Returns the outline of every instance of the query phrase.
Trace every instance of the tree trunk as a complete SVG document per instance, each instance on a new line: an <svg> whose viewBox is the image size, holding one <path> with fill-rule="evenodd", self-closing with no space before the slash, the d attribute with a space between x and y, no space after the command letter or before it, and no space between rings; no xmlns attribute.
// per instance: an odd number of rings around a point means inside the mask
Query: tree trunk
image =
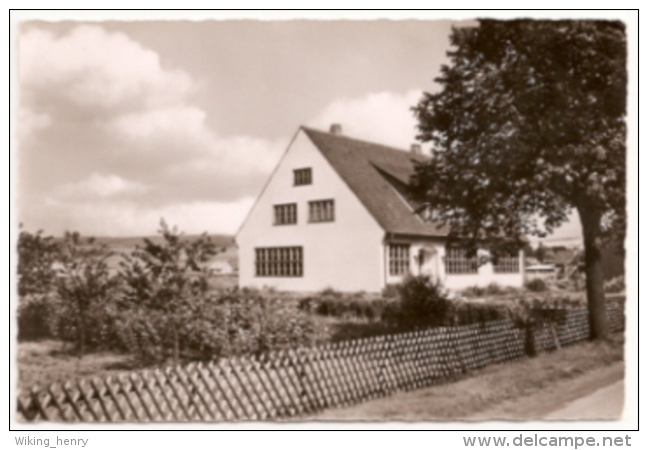
<svg viewBox="0 0 648 450"><path fill-rule="evenodd" d="M600 239L601 229L600 225L601 219L601 215L595 212L579 209L579 215L581 220L584 237L586 286L588 309L589 313L590 335L590 340L606 340L610 338L607 316L605 295L604 292L604 278L601 254L601 244Z"/></svg>

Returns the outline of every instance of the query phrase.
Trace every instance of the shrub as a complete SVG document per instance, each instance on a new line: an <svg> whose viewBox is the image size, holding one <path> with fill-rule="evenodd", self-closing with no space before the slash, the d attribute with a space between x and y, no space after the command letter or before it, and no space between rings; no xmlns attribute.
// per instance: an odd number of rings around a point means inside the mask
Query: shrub
<svg viewBox="0 0 648 450"><path fill-rule="evenodd" d="M183 360L210 360L233 355L254 354L300 346L312 345L317 339L313 322L310 316L298 308L298 302L280 296L263 295L256 291L229 290L212 295L196 296L188 308L177 312L182 314L183 320L177 336L178 356ZM159 362L171 358L168 349L177 344L176 340L167 329L173 325L162 312L142 309L122 314L118 323L120 342L142 359Z"/></svg>
<svg viewBox="0 0 648 450"><path fill-rule="evenodd" d="M486 288L486 295L494 296L506 294L506 290L497 283L495 282L491 282Z"/></svg>
<svg viewBox="0 0 648 450"><path fill-rule="evenodd" d="M381 297L388 299L393 299L398 297L398 285L394 284L387 284L383 289L381 293Z"/></svg>
<svg viewBox="0 0 648 450"><path fill-rule="evenodd" d="M539 278L534 278L526 283L525 287L529 290L533 292L543 292L547 290L547 284L543 279Z"/></svg>
<svg viewBox="0 0 648 450"><path fill-rule="evenodd" d="M570 288L573 283L570 283L569 280L556 280L554 284L554 286L558 289L563 290L567 290Z"/></svg>
<svg viewBox="0 0 648 450"><path fill-rule="evenodd" d="M389 324L402 328L417 328L443 325L447 323L450 317L451 303L446 294L438 283L432 282L429 276L409 277L398 286L399 298L398 302L385 310L383 317Z"/></svg>
<svg viewBox="0 0 648 450"><path fill-rule="evenodd" d="M365 319L372 320L380 318L386 303L385 299L371 296L363 292L351 293L343 293L330 289L326 289L318 294L305 297L299 300L298 306L301 311L308 313L327 317L346 318Z"/></svg>
<svg viewBox="0 0 648 450"><path fill-rule="evenodd" d="M461 295L466 297L469 298L480 297L484 295L486 291L485 287L481 287L476 285L475 286L471 286L464 289L460 292Z"/></svg>
<svg viewBox="0 0 648 450"><path fill-rule="evenodd" d="M483 323L494 320L498 320L511 319L515 320L520 318L522 313L514 304L508 303L478 303L466 301L462 302L453 302L448 319L449 325L464 325L478 323Z"/></svg>
<svg viewBox="0 0 648 450"><path fill-rule="evenodd" d="M18 339L22 341L31 340L35 340L54 337L53 329L55 328L56 309L52 301L53 297L46 295L28 295L20 297L17 311L18 333Z"/></svg>
<svg viewBox="0 0 648 450"><path fill-rule="evenodd" d="M465 297L471 298L487 296L497 296L506 294L510 292L508 288L504 288L497 283L493 282L485 287L477 286L477 285L466 288L459 293Z"/></svg>

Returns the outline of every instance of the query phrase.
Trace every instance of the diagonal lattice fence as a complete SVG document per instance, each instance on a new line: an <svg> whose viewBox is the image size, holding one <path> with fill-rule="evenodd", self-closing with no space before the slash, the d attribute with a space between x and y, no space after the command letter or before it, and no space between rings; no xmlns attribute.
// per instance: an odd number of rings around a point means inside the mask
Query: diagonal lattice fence
<svg viewBox="0 0 648 450"><path fill-rule="evenodd" d="M493 321L480 324L439 328L346 341L314 347L267 353L257 358L249 357L228 358L217 362L199 363L153 370L133 371L130 375L53 384L43 390L33 390L17 397L18 417L22 421L107 422L157 422L275 420L308 414L329 408L350 405L389 394L396 391L416 389L444 382L479 368L523 357L530 343L538 350L552 349L585 340L589 337L588 311L577 309L562 310L558 321L540 324L530 333L508 321ZM624 327L624 315L622 303L609 303L608 312L611 329L620 332Z"/></svg>

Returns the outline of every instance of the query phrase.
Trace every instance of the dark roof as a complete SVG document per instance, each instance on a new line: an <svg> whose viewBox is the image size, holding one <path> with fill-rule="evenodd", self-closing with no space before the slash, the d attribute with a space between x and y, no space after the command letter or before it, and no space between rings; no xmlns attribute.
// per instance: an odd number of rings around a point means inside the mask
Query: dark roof
<svg viewBox="0 0 648 450"><path fill-rule="evenodd" d="M424 222L416 212L420 205L408 198L406 188L409 178L414 173L413 160L423 161L426 157L412 155L410 152L329 133L302 127L307 136L320 151L349 187L386 232L409 235L432 236L446 236L449 228L434 222Z"/></svg>

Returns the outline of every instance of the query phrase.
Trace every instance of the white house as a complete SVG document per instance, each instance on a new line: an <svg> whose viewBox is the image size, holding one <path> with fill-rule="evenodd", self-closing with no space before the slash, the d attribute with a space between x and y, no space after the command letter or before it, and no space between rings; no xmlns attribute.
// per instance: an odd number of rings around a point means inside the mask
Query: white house
<svg viewBox="0 0 648 450"><path fill-rule="evenodd" d="M499 258L497 265L487 263L478 267L474 258L467 258L459 248L446 247L447 229L426 217L425 209L407 199L405 189L413 169L413 160L423 160L418 145L409 152L342 136L340 125L333 125L328 133L304 127L299 129L252 208L236 237L239 253L239 286L260 287L266 286L288 291L315 291L329 287L343 291L357 291L380 292L386 285L400 282L406 274L427 274L453 290L495 282L508 286L523 286L523 253L507 258Z"/></svg>

